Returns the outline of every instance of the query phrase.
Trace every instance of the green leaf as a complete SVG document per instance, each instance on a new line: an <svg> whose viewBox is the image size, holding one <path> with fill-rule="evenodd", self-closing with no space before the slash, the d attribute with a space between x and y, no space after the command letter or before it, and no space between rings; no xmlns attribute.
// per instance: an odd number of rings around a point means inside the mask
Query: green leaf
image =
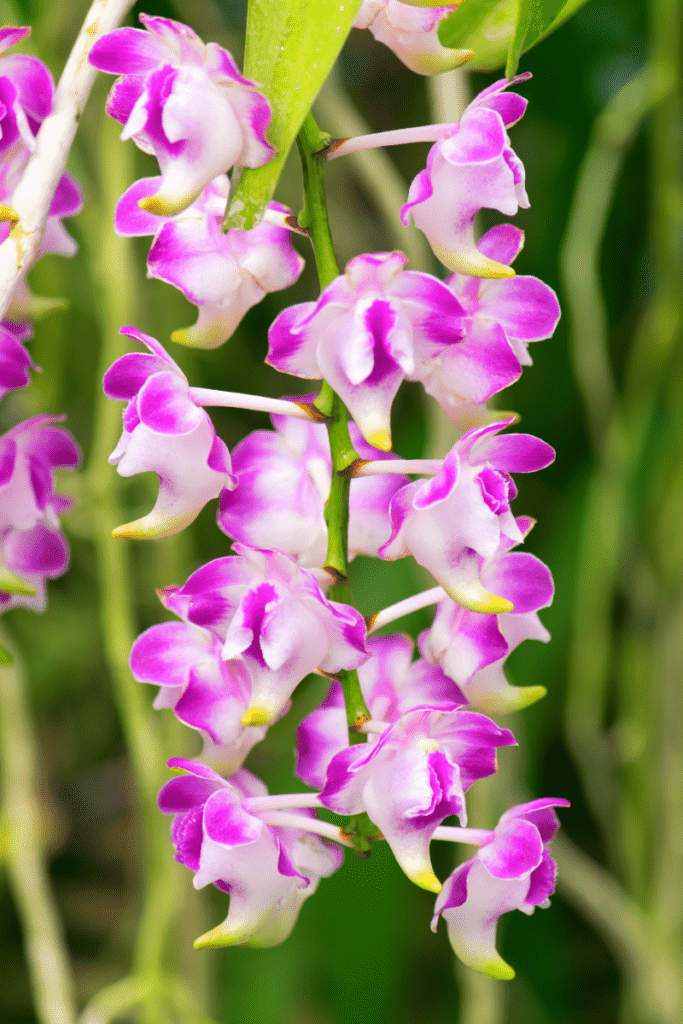
<svg viewBox="0 0 683 1024"><path fill-rule="evenodd" d="M271 0L249 0L244 71L245 76L259 83L272 106L273 114L267 138L277 149L277 156L264 167L235 171L225 221L225 228L249 229L258 223L267 204L272 198L286 158L302 123L340 51L360 6L359 0Z"/></svg>
<svg viewBox="0 0 683 1024"><path fill-rule="evenodd" d="M500 5L499 0L465 0L459 8L441 21L438 31L438 38L443 46L456 49L462 49L471 48L466 40L470 40L483 24L488 23L492 15ZM475 51L475 61L477 57L477 51ZM511 1L516 4L516 0Z"/></svg>
<svg viewBox="0 0 683 1024"><path fill-rule="evenodd" d="M511 80L517 72L521 55L525 48L525 43L530 39L530 44L541 37L550 27L562 9L565 5L565 0L518 0L517 15L514 34L508 52L506 67L506 77Z"/></svg>
<svg viewBox="0 0 683 1024"><path fill-rule="evenodd" d="M493 71L507 63L506 72L509 78L515 73L521 55L562 24L588 0L505 0L501 3L494 0L464 0L461 6L441 22L438 35L443 46L472 49L475 55L468 65L470 70Z"/></svg>
<svg viewBox="0 0 683 1024"><path fill-rule="evenodd" d="M14 660L10 652L1 646L0 647L0 666L8 666L13 664Z"/></svg>

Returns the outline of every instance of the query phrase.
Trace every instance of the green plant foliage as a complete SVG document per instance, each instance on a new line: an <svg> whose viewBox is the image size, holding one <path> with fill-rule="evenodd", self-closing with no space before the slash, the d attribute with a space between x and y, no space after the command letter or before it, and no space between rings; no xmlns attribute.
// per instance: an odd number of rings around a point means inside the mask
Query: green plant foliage
<svg viewBox="0 0 683 1024"><path fill-rule="evenodd" d="M273 115L267 138L278 149L275 158L263 167L243 170L239 178L235 178L225 221L225 228L249 229L259 222L266 205L272 198L286 158L303 121L343 46L360 5L360 0L280 0L276 5L269 0L251 0L248 9L244 76L259 82L273 109Z"/></svg>
<svg viewBox="0 0 683 1024"><path fill-rule="evenodd" d="M587 0L503 0L466 0L459 8L441 22L438 33L440 42L447 47L473 49L475 56L468 66L474 70L492 71L506 64L506 76L512 77L516 72L521 55L564 22L584 4Z"/></svg>

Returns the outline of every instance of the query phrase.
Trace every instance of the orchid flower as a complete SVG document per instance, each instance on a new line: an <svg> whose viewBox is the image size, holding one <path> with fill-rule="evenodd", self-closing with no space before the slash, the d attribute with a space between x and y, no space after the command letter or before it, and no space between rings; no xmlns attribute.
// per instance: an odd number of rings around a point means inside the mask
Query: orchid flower
<svg viewBox="0 0 683 1024"><path fill-rule="evenodd" d="M269 724L281 713L296 686L308 674L316 669L328 674L359 667L368 657L365 647L365 624L360 614L348 605L328 600L313 573L300 567L284 553L234 544L236 555L216 559L196 571L182 587L166 587L160 595L165 606L181 618L210 630L222 641L221 657L225 660L242 662L251 679L251 700L241 720L244 725L259 726ZM328 574L321 571L317 578L331 580Z"/></svg>
<svg viewBox="0 0 683 1024"><path fill-rule="evenodd" d="M514 807L505 812L488 840L471 859L460 865L445 882L436 902L432 930L436 930L440 914L446 920L450 942L457 956L470 967L499 979L511 979L515 972L498 954L495 947L495 935L498 920L502 914L517 908L530 915L537 906L547 907L555 888L556 865L547 848L558 830L559 823L552 807L569 807L568 800L544 798Z"/></svg>
<svg viewBox="0 0 683 1024"><path fill-rule="evenodd" d="M129 401L123 415L123 433L109 460L123 477L149 471L157 473L159 480L159 493L153 510L142 518L116 528L113 536L134 538L165 537L178 533L194 520L207 502L218 495L223 487L235 486L228 449L216 433L208 414L191 400L187 378L158 341L132 327L123 327L121 333L145 345L151 354L130 353L119 358L106 373L103 382L105 394L111 399Z"/></svg>
<svg viewBox="0 0 683 1024"><path fill-rule="evenodd" d="M437 258L454 272L477 277L502 278L515 276L509 266L489 257L476 248L474 236L474 219L481 208L495 209L507 216L515 215L519 207L528 207L523 165L510 146L507 129L523 116L527 102L517 94L503 92L508 86L528 79L530 74L521 74L512 80L502 79L480 93L467 107L459 123L450 127L429 152L426 169L420 172L411 184L407 202L401 209L401 221L407 225L411 220L426 236Z"/></svg>
<svg viewBox="0 0 683 1024"><path fill-rule="evenodd" d="M162 172L158 191L141 199L142 209L168 218L186 209L215 177L236 165L256 168L268 162L275 152L264 136L271 116L271 107L254 82L242 77L230 53L214 43L204 44L192 29L178 21L141 14L140 19L146 29L120 28L100 38L90 52L89 60L97 69L121 76L113 86L107 104L107 112L124 126L120 138L133 140L144 151L156 155Z"/></svg>
<svg viewBox="0 0 683 1024"><path fill-rule="evenodd" d="M448 48L441 45L438 36L439 25L446 16L457 8L458 4L435 7L418 7L395 0L363 0L353 23L354 28L369 29L376 40L388 46L408 68L418 74L427 75L439 74L460 66L473 56L473 51Z"/></svg>
<svg viewBox="0 0 683 1024"><path fill-rule="evenodd" d="M346 747L333 756L327 768L325 784L320 795L321 804L340 814L351 815L366 812L388 842L401 868L418 886L439 893L441 886L433 871L429 855L429 844L436 828L450 815L456 814L464 826L467 820L464 794L474 781L496 773L496 747L515 744L513 735L484 716L448 703L414 707L385 727L376 743Z"/></svg>
<svg viewBox="0 0 683 1024"><path fill-rule="evenodd" d="M516 687L510 685L504 675L503 664L508 655L525 639L536 639L547 642L551 637L538 618L538 610L549 605L553 597L553 583L549 569L531 553L510 551L515 543L503 536L498 551L489 559L480 559L480 576L483 586L511 603L514 610L491 615L470 611L448 598L439 602L432 626L420 635L419 643L422 656L440 665L444 672L460 686L469 703L487 713L506 713L528 706L545 695L546 689L540 686ZM534 522L526 517L519 517L516 521L520 531L526 537Z"/></svg>
<svg viewBox="0 0 683 1024"><path fill-rule="evenodd" d="M266 362L283 372L310 379L324 378L344 401L368 444L386 451L391 448L390 410L393 400L403 379L414 374L417 364L461 340L464 334L463 309L450 290L437 279L426 274L403 269L407 260L401 252L359 255L349 262L345 271L324 290L317 303L310 302L290 307L278 316L269 330L269 352Z"/></svg>
<svg viewBox="0 0 683 1024"><path fill-rule="evenodd" d="M155 235L148 259L148 275L168 282L181 290L187 299L200 308L196 326L173 332L171 340L195 347L213 349L224 343L234 332L248 309L262 300L267 293L289 287L298 279L305 262L291 245L289 229L265 220L249 231L231 230L224 234L221 229L229 187L227 175L220 175L210 182L196 200L183 212L172 217L164 217L140 208L139 202L158 193L162 178L144 178L134 183L117 203L114 228L122 236ZM270 203L266 212L284 222L290 211L279 203Z"/></svg>
<svg viewBox="0 0 683 1024"><path fill-rule="evenodd" d="M253 746L266 736L267 727L247 727L241 721L251 701L251 679L244 662L236 659L225 661L221 656L222 643L211 631L186 622L169 622L152 626L138 637L131 650L130 663L132 674L139 681L158 684L159 691L154 703L155 708L172 708L180 721L199 732L204 741L203 758L229 776L238 769Z"/></svg>
<svg viewBox="0 0 683 1024"><path fill-rule="evenodd" d="M174 815L171 832L177 860L195 872L194 887L201 888L212 883L231 896L226 921L195 941L196 948L241 944L260 947L274 945L284 940L292 930L302 903L314 892L320 879L333 873L341 865L342 851L315 835L315 813L306 807L294 817L294 826L280 827L263 783L245 769L239 769L228 781L200 762L173 757L168 766L181 771L182 775L167 782L159 794L159 807L163 813Z"/></svg>
<svg viewBox="0 0 683 1024"><path fill-rule="evenodd" d="M468 429L493 416L482 404L494 393L514 382L521 374L523 365L531 365L528 343L552 337L561 313L555 292L535 277L523 276L494 280L456 274L445 281L468 314L465 339L458 345L450 347L422 364L416 374L428 393L437 400L451 421L462 429ZM522 249L524 233L509 223L492 228L477 242L476 249L484 257L507 267ZM489 367L490 389L488 393L468 391L463 382L473 379L469 368L485 362Z"/></svg>
<svg viewBox="0 0 683 1024"><path fill-rule="evenodd" d="M254 431L236 446L232 454L232 471L239 485L232 490L224 489L220 496L218 522L221 529L233 539L258 547L276 547L293 557L302 566L316 568L323 566L327 548L327 528L324 517L324 506L329 495L332 470L328 435L324 425L295 419L288 416L272 416L275 431ZM376 556L379 547L388 540L391 530L389 507L392 496L408 482L407 477L397 475L360 478L351 481L349 504L349 558L362 554ZM351 422L349 429L354 448L362 459L390 459L395 457L367 444L355 424Z"/></svg>
<svg viewBox="0 0 683 1024"><path fill-rule="evenodd" d="M495 614L514 610L513 602L486 589L481 574L480 559L494 556L505 538L514 543L522 542L523 535L510 509L516 490L509 472L531 472L549 465L555 456L552 448L541 440L525 434L494 436L515 419L511 417L467 433L454 445L434 477L409 484L396 493L391 503L392 537L379 551L380 557L394 560L410 554L433 575L452 599L470 611Z"/></svg>
<svg viewBox="0 0 683 1024"><path fill-rule="evenodd" d="M59 422L59 417L37 416L14 427L0 438L0 609L5 610L18 605L44 610L46 598L46 579L61 575L69 566L69 548L60 530L58 514L69 509L71 502L54 491L54 468L75 468L80 460L80 450L68 432L52 424Z"/></svg>

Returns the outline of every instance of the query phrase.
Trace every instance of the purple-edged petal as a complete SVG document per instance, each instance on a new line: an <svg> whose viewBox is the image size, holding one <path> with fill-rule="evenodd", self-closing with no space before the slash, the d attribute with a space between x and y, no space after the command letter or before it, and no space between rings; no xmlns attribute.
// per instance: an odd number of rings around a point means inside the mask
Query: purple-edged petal
<svg viewBox="0 0 683 1024"><path fill-rule="evenodd" d="M264 827L262 822L242 809L236 794L225 789L221 789L212 794L207 801L204 812L204 827L206 836L213 841L228 846L240 846L255 842L260 836Z"/></svg>
<svg viewBox="0 0 683 1024"><path fill-rule="evenodd" d="M39 524L32 529L26 531L14 530L5 538L3 549L7 564L15 573L55 577L65 572L69 564L69 547L61 532Z"/></svg>
<svg viewBox="0 0 683 1024"><path fill-rule="evenodd" d="M515 259L524 245L524 231L511 224L501 224L493 227L481 237L477 243L477 249L488 258L503 264L510 265Z"/></svg>
<svg viewBox="0 0 683 1024"><path fill-rule="evenodd" d="M172 757L167 762L167 766L177 771L192 774L204 779L212 780L219 786L223 785L224 780L215 770L201 762L187 758L179 757Z"/></svg>
<svg viewBox="0 0 683 1024"><path fill-rule="evenodd" d="M557 874L557 866L549 851L545 848L541 864L531 873L529 888L525 901L526 906L532 906L547 905L550 896L554 894L555 890Z"/></svg>
<svg viewBox="0 0 683 1024"><path fill-rule="evenodd" d="M187 682L189 671L192 666L210 660L213 654L215 642L208 633L194 625L180 622L170 622L152 626L137 638L131 650L130 661L131 670L138 681L154 683L165 686L184 686Z"/></svg>
<svg viewBox="0 0 683 1024"><path fill-rule="evenodd" d="M142 424L159 434L180 435L188 434L197 429L206 418L206 413L189 399L189 384L175 373L169 371L155 374L146 381L138 394L138 413Z"/></svg>
<svg viewBox="0 0 683 1024"><path fill-rule="evenodd" d="M127 353L116 361L105 374L103 380L103 389L106 396L111 399L129 401L136 396L148 378L158 372L167 370L168 364L155 355L144 353Z"/></svg>
<svg viewBox="0 0 683 1024"><path fill-rule="evenodd" d="M531 873L541 862L543 854L543 842L537 828L530 822L522 818L511 818L498 824L495 830L494 839L479 850L478 857L491 876L502 879L523 878Z"/></svg>
<svg viewBox="0 0 683 1024"><path fill-rule="evenodd" d="M43 62L32 56L18 54L0 58L0 74L9 77L18 90L21 107L33 121L40 123L51 113L54 84L51 73Z"/></svg>
<svg viewBox="0 0 683 1024"><path fill-rule="evenodd" d="M539 831L545 845L553 840L559 827L559 821L553 809L557 807L570 807L570 802L563 798L541 798L509 809L501 817L501 822L519 817L523 817L534 824Z"/></svg>
<svg viewBox="0 0 683 1024"><path fill-rule="evenodd" d="M165 362L170 367L174 368L178 373L182 374L181 370L161 344L156 339L132 326L126 325L120 329L119 333L146 346L151 352Z"/></svg>
<svg viewBox="0 0 683 1024"><path fill-rule="evenodd" d="M154 34L143 30L125 27L114 30L96 41L89 54L89 62L99 70L119 75L126 74L141 74L154 70L158 64L168 59L169 55Z"/></svg>
<svg viewBox="0 0 683 1024"><path fill-rule="evenodd" d="M0 29L0 54L13 46L17 43L31 34L31 26L20 27L6 26Z"/></svg>
<svg viewBox="0 0 683 1024"><path fill-rule="evenodd" d="M412 500L412 507L417 510L424 510L445 501L451 494L458 481L459 467L459 460L457 452L451 451L444 461L441 470L433 477L420 485L416 491Z"/></svg>
<svg viewBox="0 0 683 1024"><path fill-rule="evenodd" d="M139 206L139 201L155 194L159 190L161 183L161 177L152 177L138 180L126 190L117 203L115 212L114 227L118 235L125 237L137 237L156 234L164 224L164 218L148 212Z"/></svg>
<svg viewBox="0 0 683 1024"><path fill-rule="evenodd" d="M162 813L179 813L204 804L211 795L218 790L223 780L212 771L210 776L201 778L196 774L187 774L173 778L166 783L160 791L158 798L158 805Z"/></svg>
<svg viewBox="0 0 683 1024"><path fill-rule="evenodd" d="M50 216L62 217L76 214L81 210L83 203L82 190L74 178L68 174L63 174L57 186L50 208Z"/></svg>
<svg viewBox="0 0 683 1024"><path fill-rule="evenodd" d="M514 606L515 614L534 612L551 604L554 591L552 576L547 566L532 554L521 552L510 552L496 560L483 574L486 585L512 602Z"/></svg>
<svg viewBox="0 0 683 1024"><path fill-rule="evenodd" d="M17 454L17 445L15 440L10 437L1 438L0 445L0 487L4 486L11 480L14 470Z"/></svg>
<svg viewBox="0 0 683 1024"><path fill-rule="evenodd" d="M505 147L507 138L502 119L494 112L481 109L463 120L456 131L444 140L441 146L441 154L452 165L486 164L501 156Z"/></svg>
<svg viewBox="0 0 683 1024"><path fill-rule="evenodd" d="M316 303L310 302L289 307L279 314L268 331L269 351L265 362L281 371L310 379L317 379L321 377L321 372L317 364L315 348L306 342L306 324L316 309Z"/></svg>
<svg viewBox="0 0 683 1024"><path fill-rule="evenodd" d="M523 276L510 280L489 283L481 296L482 307L486 314L500 323L508 337L527 342L541 340L551 337L560 318L560 309L556 294L550 287L535 277Z"/></svg>
<svg viewBox="0 0 683 1024"><path fill-rule="evenodd" d="M472 458L478 461L489 461L498 469L507 473L520 472L533 472L545 468L553 462L555 457L554 449L544 441L531 435L521 434L509 434L505 435L484 437L471 447Z"/></svg>
<svg viewBox="0 0 683 1024"><path fill-rule="evenodd" d="M297 730L297 752L295 772L305 783L315 789L321 790L325 785L327 769L334 755L348 746L348 730L343 693L339 682L334 680L324 701L316 710L303 719Z"/></svg>

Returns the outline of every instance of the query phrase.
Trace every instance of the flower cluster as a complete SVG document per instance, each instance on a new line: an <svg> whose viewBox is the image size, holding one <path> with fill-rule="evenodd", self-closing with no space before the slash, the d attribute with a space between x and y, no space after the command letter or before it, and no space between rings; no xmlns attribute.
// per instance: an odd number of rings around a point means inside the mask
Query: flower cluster
<svg viewBox="0 0 683 1024"><path fill-rule="evenodd" d="M473 784L497 771L498 749L515 744L513 733L487 716L524 707L545 693L539 686L514 687L503 673L506 656L526 638L549 639L537 613L553 599L551 573L534 555L518 551L534 522L512 512L516 474L540 471L555 458L549 444L528 434L508 432L516 417L495 415L485 404L529 365L528 344L552 336L560 311L553 291L534 277L516 277L511 265L523 243L522 231L503 223L475 241L473 220L483 207L511 215L528 203L521 164L506 132L523 114L527 103L502 80L484 91L467 107L459 123L332 143L325 158L376 145L423 140L435 143L399 214L421 229L453 276L444 280L409 268L400 252L360 253L312 301L286 308L270 327L268 363L284 373L325 382L319 396L277 400L194 387L159 342L128 326L121 332L148 348L119 358L103 378L106 395L126 402L121 439L109 459L123 476L151 470L159 477L158 498L151 513L114 531L118 537L162 537L186 527L209 500L218 499L218 526L233 540L233 552L198 568L183 585L167 586L158 593L174 620L152 626L135 641L130 664L136 679L159 687L154 706L171 710L204 741L201 760L172 759L168 765L179 773L159 793L160 810L172 816L171 836L177 859L193 871L195 887L213 884L231 896L226 920L196 941L198 945L272 945L289 935L304 899L341 864L341 846L366 852L374 841L386 841L409 880L437 895L434 922L444 916L453 948L465 963L502 979L514 973L495 951L495 928L501 913L548 904L556 874L548 847L557 830L556 799L537 800L507 810L493 830L468 827L467 794ZM287 234L298 226L286 208L271 202L257 228L220 233L232 166L257 167L270 159L268 101L217 44L204 44L186 25L142 15L144 30L121 28L98 41L90 58L97 68L120 75L109 96L108 111L125 126L121 134L158 158L161 176L135 182L118 202L115 227L123 235L154 235L147 271L179 288L199 309L197 325L172 336L180 342L214 348L233 333L245 311L265 294L294 282L303 265ZM420 9L391 0L364 0L356 20L419 73L433 73L468 57L438 44L437 25L455 6ZM242 764L290 705L293 692L311 672L331 679L328 696L298 725L296 771L309 792L272 795ZM392 452L391 408L403 380L420 382L462 434L448 453L437 459L404 460ZM388 561L411 556L434 577L435 587L363 619L345 588L346 563L357 554ZM205 410L213 404L271 412L273 428L253 431L229 453ZM429 855L432 840L470 843L478 852L441 883ZM417 659L412 639L402 634L370 636L409 611L436 604L433 625L421 634ZM340 825L317 817L320 808L346 820ZM329 230L312 220L311 233Z"/></svg>
<svg viewBox="0 0 683 1024"><path fill-rule="evenodd" d="M71 507L68 499L55 492L54 469L77 467L80 451L68 432L54 424L64 418L41 415L17 424L0 437L0 611L21 605L41 612L46 604L46 580L63 574L69 563L69 548L60 528L58 515ZM0 242L8 237L18 218L12 205L14 193L35 145L39 126L52 111L54 84L48 68L34 56L4 53L29 35L30 28L0 28L0 138ZM30 370L38 370L24 344L32 333L31 319L61 303L37 297L31 293L23 275L15 289L6 318L0 325L0 397L30 383ZM77 247L60 220L79 211L82 204L80 187L66 172L57 182L39 255L52 252L70 257Z"/></svg>

